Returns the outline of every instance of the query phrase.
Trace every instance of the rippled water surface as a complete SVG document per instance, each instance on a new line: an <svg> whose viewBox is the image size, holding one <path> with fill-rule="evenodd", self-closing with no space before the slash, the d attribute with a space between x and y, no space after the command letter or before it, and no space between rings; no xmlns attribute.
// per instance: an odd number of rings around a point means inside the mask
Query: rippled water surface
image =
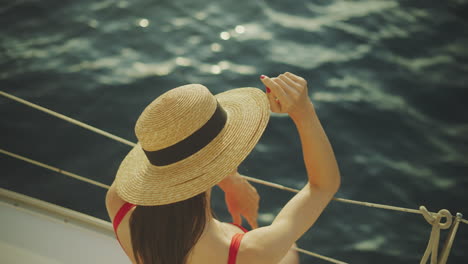
<svg viewBox="0 0 468 264"><path fill-rule="evenodd" d="M468 1L225 1L24 1L5 1L0 6L0 85L2 90L136 142L133 130L134 123L145 106L164 91L188 83L202 83L215 93L238 87L250 86L263 88L257 77L261 74L274 76L285 71L295 72L308 80L310 96L332 144L342 173L342 186L337 197L415 208L424 205L434 212L446 207L453 213L460 211L468 215L468 116L468 20L462 16L468 9ZM430 227L421 216L332 202L315 225L298 241L299 247L352 263L418 263L429 237ZM128 147L3 98L0 102L1 112L2 148L105 183L110 185L120 162L128 151ZM2 155L0 162L3 171L0 186L105 219L104 190ZM306 180L298 137L292 122L285 116L273 115L267 130L257 147L240 167L241 173L300 189ZM269 223L291 195L282 191L256 185L262 197L259 221L263 226ZM468 263L468 225L461 224L448 263ZM228 222L221 191L216 190L213 203L219 217ZM310 257L302 256L302 263L325 263Z"/></svg>

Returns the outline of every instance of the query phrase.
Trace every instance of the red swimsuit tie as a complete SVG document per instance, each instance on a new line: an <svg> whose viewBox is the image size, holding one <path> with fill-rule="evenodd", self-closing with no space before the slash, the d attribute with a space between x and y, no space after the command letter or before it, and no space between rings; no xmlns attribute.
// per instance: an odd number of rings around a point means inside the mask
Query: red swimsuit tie
<svg viewBox="0 0 468 264"><path fill-rule="evenodd" d="M236 264L236 260L238 251L240 246L241 241L244 235L245 234L235 234L232 238L230 247L229 251L228 264ZM238 227L244 231L244 232L248 232L248 230L241 226L233 223L230 223Z"/></svg>
<svg viewBox="0 0 468 264"><path fill-rule="evenodd" d="M235 264L236 262L237 255L240 245L242 239L244 235L245 234L235 234L232 239L231 242L229 253L228 264Z"/></svg>
<svg viewBox="0 0 468 264"><path fill-rule="evenodd" d="M119 210L114 218L113 225L114 231L119 242L120 244L120 241L117 234L117 229L123 218L124 218L128 211L132 209L135 205L127 202L124 204L123 204Z"/></svg>

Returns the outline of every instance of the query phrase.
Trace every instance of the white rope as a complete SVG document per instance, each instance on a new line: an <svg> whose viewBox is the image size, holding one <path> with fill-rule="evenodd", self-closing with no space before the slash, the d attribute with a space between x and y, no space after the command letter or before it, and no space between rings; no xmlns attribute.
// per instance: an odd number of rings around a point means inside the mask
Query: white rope
<svg viewBox="0 0 468 264"><path fill-rule="evenodd" d="M438 264L446 264L451 249L453 244L454 239L456 235L460 221L461 220L463 216L461 213L457 213L454 221L447 237L440 256Z"/></svg>
<svg viewBox="0 0 468 264"><path fill-rule="evenodd" d="M315 253L305 250L302 249L297 247L292 248L297 251L305 254L308 255L325 260L333 263L340 264L348 264L347 262L343 262L332 258L328 257Z"/></svg>
<svg viewBox="0 0 468 264"><path fill-rule="evenodd" d="M98 186L105 189L109 189L110 186L90 179L58 168L39 162L11 152L1 149L0 148L0 153L2 153L11 157L22 160L35 165L54 171L81 181L87 182L96 186Z"/></svg>
<svg viewBox="0 0 468 264"><path fill-rule="evenodd" d="M421 206L420 209L421 212L427 222L432 225L432 228L429 241L427 247L421 260L419 264L426 264L428 260L429 256L431 256L431 264L438 264L438 252L440 236L440 229L447 229L451 227L452 221L452 215L448 210L444 209L440 210L438 213L432 214L423 206ZM445 218L447 220L445 222L441 223L442 218Z"/></svg>
<svg viewBox="0 0 468 264"><path fill-rule="evenodd" d="M460 221L463 223L468 224L468 220L466 219L461 219Z"/></svg>
<svg viewBox="0 0 468 264"><path fill-rule="evenodd" d="M76 179L82 181L98 186L105 189L109 189L110 186L87 178L52 166L43 163L38 161L33 160L17 154L12 153L6 150L0 149L0 153L2 153L11 157L19 159L38 166L57 172ZM312 256L326 260L334 263L341 264L347 264L347 263L328 257L299 248L295 247L294 249L299 252Z"/></svg>
<svg viewBox="0 0 468 264"><path fill-rule="evenodd" d="M404 212L411 213L420 214L422 213L418 210L408 208L393 206L374 203L358 201L348 199L340 198L336 198L336 197L332 199L339 202L340 202L360 205L370 207L391 210ZM296 193L300 192L299 191L299 190L281 185L276 183L273 183L266 181L250 177L242 175L243 177L252 182L253 182L265 185L271 187L291 192Z"/></svg>
<svg viewBox="0 0 468 264"><path fill-rule="evenodd" d="M79 126L112 139L132 147L137 144L107 132L89 125L48 109L2 91L0 91L0 95L2 95L10 99L26 105L33 108L54 116ZM389 210L405 212L407 213L422 214L419 210L401 207L380 204L353 200L341 198L333 198L334 202L335 201L346 203L359 205L368 207L379 208ZM296 193L300 191L299 190L278 184L250 177L244 176L247 180L275 188L292 192ZM459 221L468 225L468 220L464 219L462 219ZM436 213L430 212L434 215ZM452 216L453 218L456 216Z"/></svg>
<svg viewBox="0 0 468 264"><path fill-rule="evenodd" d="M97 128L64 115L43 107L20 98L7 93L0 90L0 94L8 98L23 104L51 115L66 121L84 128L96 133L104 136L132 147L136 145L135 143L114 135L110 133Z"/></svg>

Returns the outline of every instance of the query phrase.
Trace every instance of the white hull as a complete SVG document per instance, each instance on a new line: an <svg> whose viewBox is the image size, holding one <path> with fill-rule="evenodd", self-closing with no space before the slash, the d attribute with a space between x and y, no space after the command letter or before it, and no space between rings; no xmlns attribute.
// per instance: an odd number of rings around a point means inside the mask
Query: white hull
<svg viewBox="0 0 468 264"><path fill-rule="evenodd" d="M33 263L38 264L46 263L52 264L64 263L68 264L97 263L129 264L130 262L115 238L111 223L68 209L49 203L23 195L0 188L0 263L5 264Z"/></svg>

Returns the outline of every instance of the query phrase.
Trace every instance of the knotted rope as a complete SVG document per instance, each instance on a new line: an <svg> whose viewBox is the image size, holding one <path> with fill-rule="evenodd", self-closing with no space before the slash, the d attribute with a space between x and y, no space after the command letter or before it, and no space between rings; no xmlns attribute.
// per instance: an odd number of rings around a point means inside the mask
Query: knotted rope
<svg viewBox="0 0 468 264"><path fill-rule="evenodd" d="M463 216L459 211L456 215L451 227L448 235L440 255L438 264L446 264L454 240L458 229L459 224L461 221Z"/></svg>
<svg viewBox="0 0 468 264"><path fill-rule="evenodd" d="M438 248L440 236L440 229L447 229L451 226L452 222L452 217L451 213L447 210L443 209L436 213L431 213L427 210L425 206L420 206L419 209L427 222L432 225L432 228L428 245L424 254L421 260L420 264L426 264L430 254L431 256L431 264L437 264L438 262L437 255L438 257ZM441 221L442 218L446 218L446 220L443 224Z"/></svg>

